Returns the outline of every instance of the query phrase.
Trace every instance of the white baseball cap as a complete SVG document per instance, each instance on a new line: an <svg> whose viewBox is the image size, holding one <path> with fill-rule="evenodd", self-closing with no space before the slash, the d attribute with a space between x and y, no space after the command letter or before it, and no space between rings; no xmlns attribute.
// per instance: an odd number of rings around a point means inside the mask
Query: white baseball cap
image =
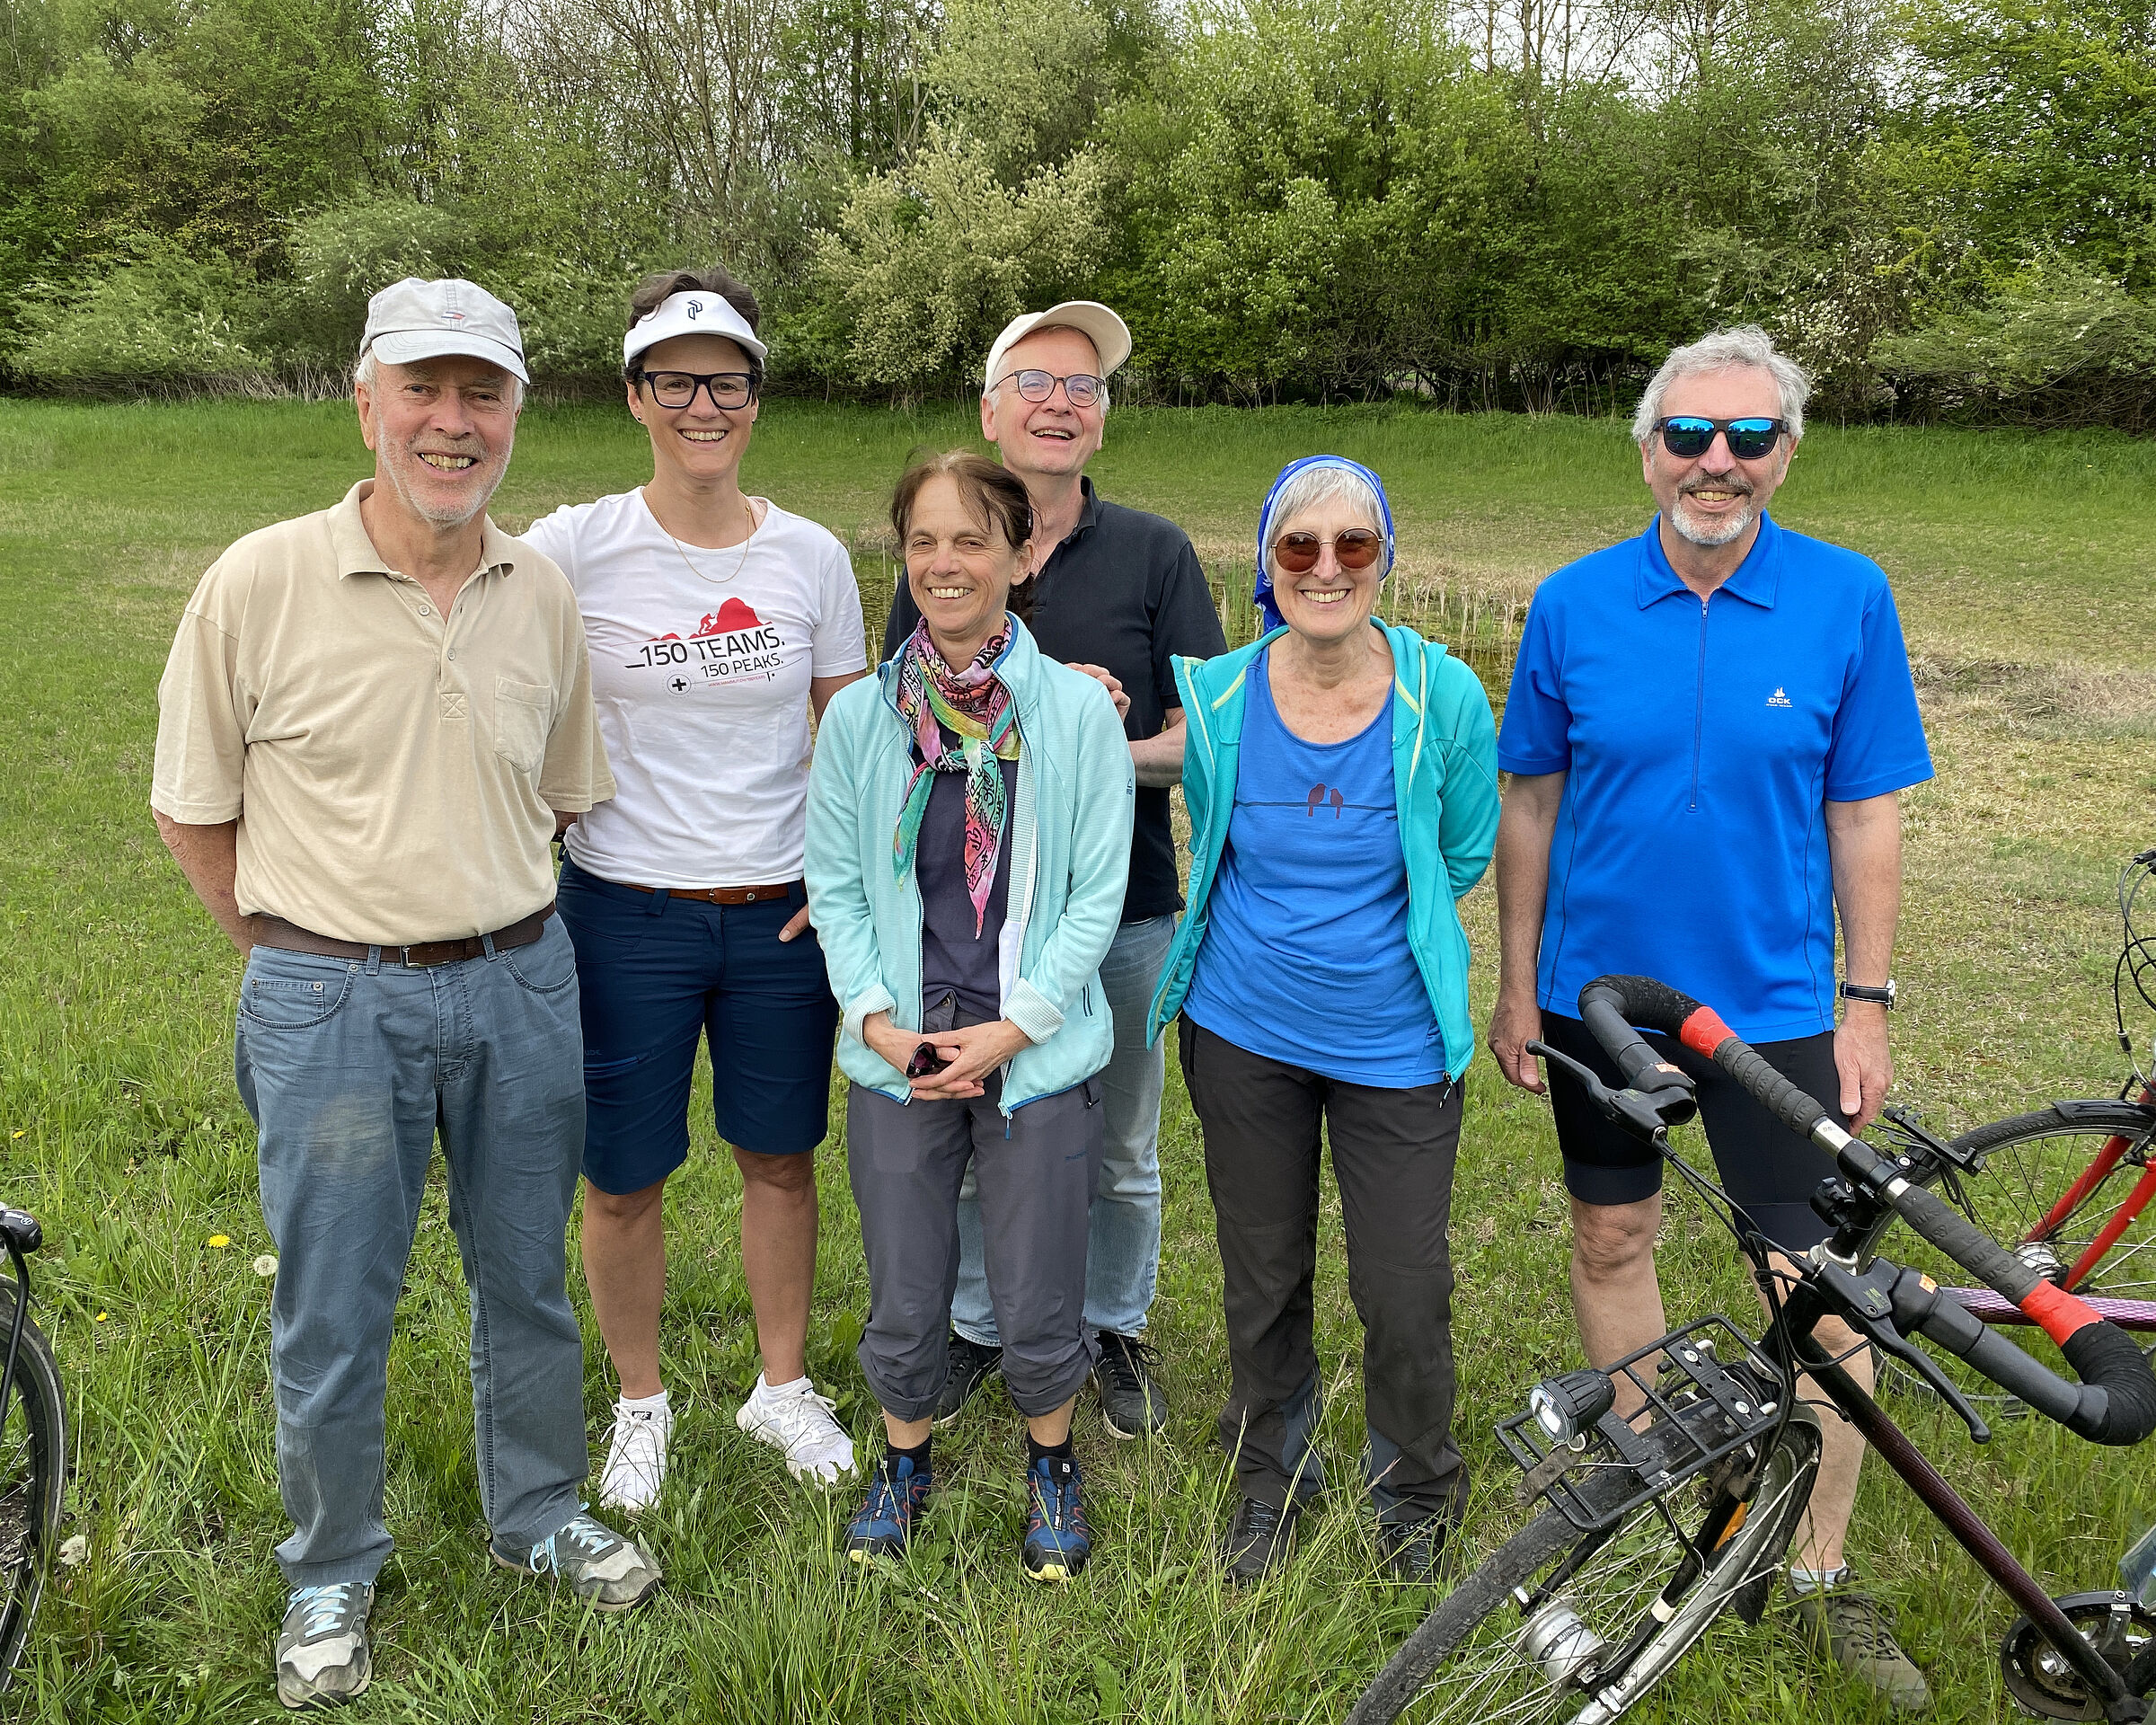
<svg viewBox="0 0 2156 1725"><path fill-rule="evenodd" d="M401 365L450 355L477 358L499 366L528 385L517 315L508 305L470 281L461 279L425 279L408 277L376 293L370 299L359 353L372 350L380 360Z"/></svg>
<svg viewBox="0 0 2156 1725"><path fill-rule="evenodd" d="M731 340L760 365L766 360L768 350L739 312L720 294L698 289L674 293L641 318L626 333L623 342L623 367L632 366L639 355L657 343L679 336L696 334L718 335Z"/></svg>
<svg viewBox="0 0 2156 1725"><path fill-rule="evenodd" d="M1023 314L1008 323L991 348L984 371L984 394L994 386L1006 352L1021 339L1039 329L1063 327L1074 329L1090 338L1096 349L1102 378L1111 376L1129 358L1133 344L1129 330L1120 316L1104 304L1084 300L1062 302L1042 312Z"/></svg>

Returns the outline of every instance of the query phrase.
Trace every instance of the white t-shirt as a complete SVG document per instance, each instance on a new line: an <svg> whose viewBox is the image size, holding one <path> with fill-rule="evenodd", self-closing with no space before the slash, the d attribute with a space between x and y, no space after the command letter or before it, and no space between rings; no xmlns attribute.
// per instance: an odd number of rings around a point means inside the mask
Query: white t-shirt
<svg viewBox="0 0 2156 1725"><path fill-rule="evenodd" d="M847 552L826 528L759 499L764 518L745 545L716 550L676 545L653 517L640 490L558 509L533 525L524 538L563 569L575 590L588 632L596 714L618 789L572 827L564 844L577 863L605 880L662 887L738 887L790 882L802 877L810 748L810 678L846 675L867 668L861 598Z"/></svg>

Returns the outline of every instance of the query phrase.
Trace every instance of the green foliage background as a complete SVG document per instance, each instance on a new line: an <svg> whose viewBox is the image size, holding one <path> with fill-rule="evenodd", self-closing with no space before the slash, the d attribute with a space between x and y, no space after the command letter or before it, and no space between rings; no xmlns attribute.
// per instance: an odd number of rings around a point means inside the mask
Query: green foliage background
<svg viewBox="0 0 2156 1725"><path fill-rule="evenodd" d="M468 272L517 305L543 382L596 388L613 374L624 288L645 268L723 258L763 293L783 385L878 398L955 390L1004 318L1054 294L1091 293L1127 311L1139 341L1125 397L1251 403L1418 395L1457 406L1610 411L1666 347L1719 322L1762 320L1819 372L1839 418L1955 415L2148 428L2156 419L2156 73L2149 0L0 0L0 381L40 388L267 391L324 383L349 362L367 293L403 271Z"/></svg>

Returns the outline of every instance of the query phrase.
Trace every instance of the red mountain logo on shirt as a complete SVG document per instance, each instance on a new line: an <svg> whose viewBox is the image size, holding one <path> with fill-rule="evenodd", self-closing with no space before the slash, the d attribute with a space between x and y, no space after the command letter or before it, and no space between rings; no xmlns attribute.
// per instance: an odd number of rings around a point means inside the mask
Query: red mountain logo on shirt
<svg viewBox="0 0 2156 1725"><path fill-rule="evenodd" d="M763 626L762 621L749 606L737 597L729 597L715 613L707 615L700 621L694 638L702 638L755 630Z"/></svg>

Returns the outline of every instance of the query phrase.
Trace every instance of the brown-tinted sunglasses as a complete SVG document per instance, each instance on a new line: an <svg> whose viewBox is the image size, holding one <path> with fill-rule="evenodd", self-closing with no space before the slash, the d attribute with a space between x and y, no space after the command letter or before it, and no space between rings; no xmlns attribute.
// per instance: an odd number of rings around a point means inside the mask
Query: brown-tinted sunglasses
<svg viewBox="0 0 2156 1725"><path fill-rule="evenodd" d="M1312 533L1301 531L1285 534L1274 541L1271 549L1277 569L1283 573L1302 574L1316 567L1325 545L1331 544L1339 567L1348 571L1359 571L1374 565L1383 553L1383 535L1366 528L1350 528L1329 542Z"/></svg>

